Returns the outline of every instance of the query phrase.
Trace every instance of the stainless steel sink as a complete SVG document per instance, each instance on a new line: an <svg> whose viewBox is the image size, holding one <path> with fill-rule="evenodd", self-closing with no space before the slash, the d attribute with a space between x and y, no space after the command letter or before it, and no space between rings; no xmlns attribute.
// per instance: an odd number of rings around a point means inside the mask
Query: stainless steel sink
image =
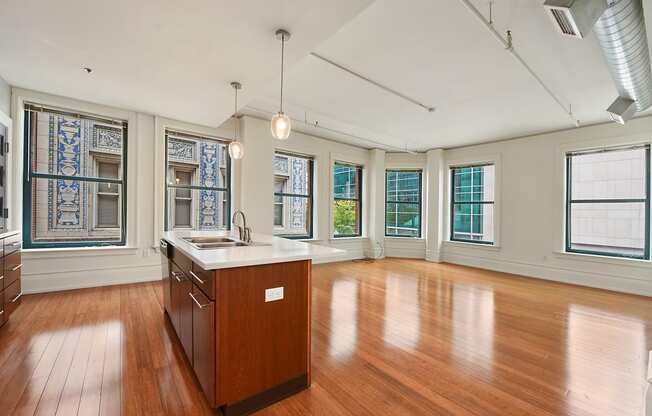
<svg viewBox="0 0 652 416"><path fill-rule="evenodd" d="M253 242L249 243L226 237L196 236L198 237L183 237L184 240L188 242L196 248L201 250L216 249L221 249L234 247L253 246L267 246L270 244Z"/></svg>
<svg viewBox="0 0 652 416"><path fill-rule="evenodd" d="M194 244L219 243L234 243L239 241L237 240L226 237L199 236L193 237L184 237L183 239L189 242Z"/></svg>

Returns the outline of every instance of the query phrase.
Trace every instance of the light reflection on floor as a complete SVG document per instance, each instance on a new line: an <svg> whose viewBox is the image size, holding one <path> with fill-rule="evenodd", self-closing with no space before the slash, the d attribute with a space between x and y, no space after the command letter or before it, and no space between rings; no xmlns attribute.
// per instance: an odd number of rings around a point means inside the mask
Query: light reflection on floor
<svg viewBox="0 0 652 416"><path fill-rule="evenodd" d="M333 283L331 299L331 326L332 330L329 340L329 355L337 359L341 360L349 357L355 350L357 345L358 299L358 280L338 280Z"/></svg>
<svg viewBox="0 0 652 416"><path fill-rule="evenodd" d="M603 409L604 413L622 412L624 414L634 414L639 410L645 387L645 364L647 359L645 323L628 316L609 315L603 311L580 305L569 305L566 349L567 395L569 399L569 410L574 411ZM613 368L618 370L611 372L608 368ZM627 376L622 375L625 368ZM633 384L632 380L641 380Z"/></svg>
<svg viewBox="0 0 652 416"><path fill-rule="evenodd" d="M419 342L420 336L420 317L419 280L416 278L407 278L403 276L394 275L390 274L386 279L385 294L385 310L384 331L383 338L386 343L393 346L410 350L414 349Z"/></svg>

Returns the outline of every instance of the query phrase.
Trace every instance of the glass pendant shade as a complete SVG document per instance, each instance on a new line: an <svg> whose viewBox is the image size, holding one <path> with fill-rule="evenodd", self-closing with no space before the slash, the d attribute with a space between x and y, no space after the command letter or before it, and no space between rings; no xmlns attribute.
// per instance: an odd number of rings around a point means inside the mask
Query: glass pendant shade
<svg viewBox="0 0 652 416"><path fill-rule="evenodd" d="M290 118L283 113L284 112L280 112L272 117L271 122L271 132L274 138L281 140L285 140L288 139L291 129L291 123Z"/></svg>
<svg viewBox="0 0 652 416"><path fill-rule="evenodd" d="M228 151L231 158L234 159L239 160L237 159L242 159L244 155L244 146L241 142L237 141L233 140L235 141L230 142L228 146Z"/></svg>

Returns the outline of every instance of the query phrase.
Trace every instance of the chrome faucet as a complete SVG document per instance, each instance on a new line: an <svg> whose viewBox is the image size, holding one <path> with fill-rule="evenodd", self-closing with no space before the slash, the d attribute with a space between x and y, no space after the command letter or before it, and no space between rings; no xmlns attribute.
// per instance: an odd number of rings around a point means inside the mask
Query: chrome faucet
<svg viewBox="0 0 652 416"><path fill-rule="evenodd" d="M240 210L236 210L233 215L232 220L233 225L238 228L239 235L239 239L244 242L248 244L252 242L251 235L251 228L247 227L246 222L246 217L244 213ZM236 223L236 219L239 213L242 218L242 225Z"/></svg>

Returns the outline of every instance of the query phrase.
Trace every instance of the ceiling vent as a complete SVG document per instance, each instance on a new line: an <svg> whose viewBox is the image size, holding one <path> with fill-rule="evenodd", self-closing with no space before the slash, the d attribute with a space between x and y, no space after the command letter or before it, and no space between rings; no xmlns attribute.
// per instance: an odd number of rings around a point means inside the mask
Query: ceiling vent
<svg viewBox="0 0 652 416"><path fill-rule="evenodd" d="M546 0L544 5L554 25L562 35L580 39L584 37L589 33L596 22L607 8L607 1L599 0Z"/></svg>

